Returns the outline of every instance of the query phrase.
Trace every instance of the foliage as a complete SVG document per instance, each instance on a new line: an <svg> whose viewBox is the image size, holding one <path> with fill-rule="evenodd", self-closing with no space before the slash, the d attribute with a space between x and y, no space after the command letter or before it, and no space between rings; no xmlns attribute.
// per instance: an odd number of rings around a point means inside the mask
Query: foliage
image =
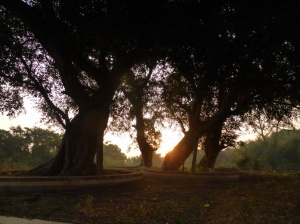
<svg viewBox="0 0 300 224"><path fill-rule="evenodd" d="M13 35L7 27L6 27L8 22L4 20L6 16L0 8L0 17L3 19L0 19L0 64L1 68L0 73L0 113L8 112L8 116L13 116L17 114L22 111L23 101L20 93L21 93L16 85L7 85L7 81L4 77L12 68L10 67L11 63L11 59L15 56L10 57L10 55L7 50L7 46L11 43L10 39ZM4 32L6 35L5 37Z"/></svg>
<svg viewBox="0 0 300 224"><path fill-rule="evenodd" d="M287 108L291 106L290 105L286 105L286 107L280 108L276 108L278 109L285 110L285 112L280 111L276 111L276 113L269 112L271 111L269 110L274 110L274 108L265 107L267 108L259 110L257 108L253 108L251 112L247 113L242 116L242 120L247 124L246 128L247 127L252 129L254 133L258 134L258 136L264 140L268 136L270 136L273 132L277 132L281 129L290 129L294 128L293 121L293 120L297 120L299 116L298 111L298 110L290 108Z"/></svg>
<svg viewBox="0 0 300 224"><path fill-rule="evenodd" d="M37 41L32 32L26 29L18 19L11 17L9 13L0 7L0 33L1 31L0 39L1 43L0 48L0 62L1 66L0 75L0 82L2 86L0 93L4 91L7 96L7 100L1 100L0 103L4 108L8 101L11 102L11 106L6 108L12 115L20 109L23 103L22 98L30 95L32 99L37 102L38 108L42 113L45 121L60 124L62 128L69 122L68 111L72 108L70 98L63 94L61 94L64 90L57 71L55 68L53 59L48 55L42 45ZM12 99L11 94L15 94Z"/></svg>
<svg viewBox="0 0 300 224"><path fill-rule="evenodd" d="M161 67L157 66L153 68L143 64L130 69L131 70L122 81L118 91L116 93L114 99L114 104L112 105L110 115L112 119L109 125L109 130L116 132L126 131L131 133L132 137L136 143L143 141L145 141L154 151L158 149L161 141L161 134L157 127L161 122L164 119L161 110L160 103L161 101L159 92L157 91L160 72ZM134 134L133 128L137 132Z"/></svg>
<svg viewBox="0 0 300 224"><path fill-rule="evenodd" d="M22 128L19 126L15 127L11 127L9 131L4 130L0 130L0 162L1 160L0 170L26 170L38 165L49 160L54 157L57 153L60 146L61 140L61 135L53 131L40 128L36 127L30 128ZM125 154L121 152L120 148L116 145L112 144L104 144L104 167L112 167L129 165L128 159Z"/></svg>
<svg viewBox="0 0 300 224"><path fill-rule="evenodd" d="M254 109L260 111L265 110L276 118L282 117L299 105L299 55L298 44L300 14L297 0L286 3L272 1L272 8L268 1L194 1L128 1L82 0L64 1L56 0L44 1L0 0L0 37L2 43L0 52L0 111L8 110L12 114L22 107L22 93L37 97L40 108L49 119L55 119L67 130L61 150L49 172L53 175L85 174L92 170L92 161L98 149L97 168L102 169L102 141L114 95L120 85L122 78L129 82L133 70L144 69L139 66L149 65L153 68L162 61L167 62L166 78L160 82L163 90L155 88L151 91L145 90L144 94L135 94L131 86L137 86L142 79L132 79L135 85L125 85L127 93L132 97L143 96L142 102L151 109L156 109L155 104L147 105L147 97L153 99L155 91L160 93L165 104L166 117L177 121L189 141L194 135L195 143L203 134L211 133L217 127L232 128L225 126L226 121L234 116L240 116ZM154 148L158 147L160 134L153 119L157 114L144 110L144 114L147 139ZM175 158L189 156L192 146L182 150L185 144L179 144L169 162L169 167L177 168L187 158ZM234 134L224 136L231 146ZM70 107L76 118L69 121ZM7 89L9 93L6 102L4 93Z"/></svg>
<svg viewBox="0 0 300 224"><path fill-rule="evenodd" d="M57 154L61 141L61 135L49 130L45 130L40 128L32 128L34 129L29 129L26 134L27 138L29 138L32 145L31 146L31 155L32 159L36 161L36 164L40 164L48 160Z"/></svg>
<svg viewBox="0 0 300 224"><path fill-rule="evenodd" d="M61 135L49 130L43 129L37 127L31 128L24 128L24 129L19 126L15 127L11 127L9 131L4 130L0 130L0 155L1 165L0 170L10 170L27 169L42 163L54 157L58 150L60 145L61 139Z"/></svg>
<svg viewBox="0 0 300 224"><path fill-rule="evenodd" d="M41 166L33 172L39 175L84 175L94 172L99 172L102 168L103 138L109 116L109 111L115 93L123 77L130 72L133 67L150 61L156 62L165 57L170 47L182 42L182 32L186 27L178 16L177 3L168 1L109 1L101 0L45 1L41 0L31 1L14 0L10 1L0 0L1 12L8 16L0 16L5 28L12 32L22 30L14 36L0 33L7 39L21 47L17 58L25 58L25 63L13 63L9 70L11 75L4 82L12 85L19 79L18 88L42 98L46 102L44 111L52 111L47 117L54 118L67 130L60 149L63 153L58 153L53 162L48 166ZM68 110L70 106L70 100L76 114L70 122ZM93 169L93 158L97 153L97 170ZM13 52L15 44L11 44L6 47L9 53ZM60 86L59 91L53 90L51 84ZM55 101L60 95L63 100L61 105ZM190 5L184 13L186 19L189 14ZM43 63L47 58L48 60L44 67L35 66ZM170 23L169 19L176 19L174 24ZM26 56L29 51L32 61ZM26 74L21 76L24 66ZM8 23L16 20L15 24ZM20 37L14 41L13 37ZM6 57L2 57L4 62ZM33 89L38 91L29 91ZM47 70L48 66L51 71Z"/></svg>
<svg viewBox="0 0 300 224"><path fill-rule="evenodd" d="M152 164L153 168L161 168L163 161L164 158L159 154L155 152L154 152L152 156ZM128 158L128 160L127 164L131 166L137 166L141 165L141 159L142 159L141 155L139 156Z"/></svg>
<svg viewBox="0 0 300 224"><path fill-rule="evenodd" d="M300 168L300 130L280 130L282 131L276 132L265 138L265 140L259 139L247 143L241 146L236 149L232 148L226 149L225 151L221 152L217 161L217 166L236 167L255 169L264 170L274 170L284 172L299 172Z"/></svg>
<svg viewBox="0 0 300 224"><path fill-rule="evenodd" d="M168 60L174 71L164 82L164 92L163 97L169 112L189 136L202 136L213 131L220 126L225 126L226 120L234 116L241 116L253 110L266 111L269 117L279 120L285 116L290 117L291 111L299 106L299 67L296 58L299 57L297 34L300 30L296 28L295 21L299 21L299 10L296 2L289 4L274 3L271 7L267 7L267 2L248 1L241 3L233 1L223 1L216 3L211 3L210 8L207 13L202 13L197 24L193 24L198 28L187 38L191 41L185 46L171 52ZM165 169L176 169L186 159L178 157L187 157L192 150L191 147L184 148L186 144L178 144L165 160ZM216 144L221 141L216 137ZM292 20L291 13L295 16Z"/></svg>
<svg viewBox="0 0 300 224"><path fill-rule="evenodd" d="M127 160L127 156L123 153L122 153L120 148L116 145L112 144L105 144L103 148L103 157L104 167L111 167L122 166L126 165Z"/></svg>

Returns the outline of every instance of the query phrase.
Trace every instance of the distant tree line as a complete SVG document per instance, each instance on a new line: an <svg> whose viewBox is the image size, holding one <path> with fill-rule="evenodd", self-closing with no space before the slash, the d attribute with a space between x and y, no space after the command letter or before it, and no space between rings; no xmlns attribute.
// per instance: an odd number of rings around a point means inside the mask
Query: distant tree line
<svg viewBox="0 0 300 224"><path fill-rule="evenodd" d="M216 162L216 167L231 167L262 170L273 170L283 172L300 172L300 130L281 130L263 138L261 137L255 140L247 142L243 142L234 148L230 147L220 152L219 156ZM53 158L58 151L61 141L62 136L53 131L36 127L30 128L23 128L19 126L12 127L8 130L0 130L0 171L7 170L18 170L29 169ZM117 145L106 142L104 145L103 159L104 167L137 166L143 165L142 155L131 157L126 156ZM160 154L154 153L152 159L153 167L158 168L162 166L164 159ZM191 154L180 168L180 170L191 170L193 162L193 155ZM204 150L198 147L197 161L200 161L204 154ZM201 171L201 166L198 164L197 168Z"/></svg>
<svg viewBox="0 0 300 224"><path fill-rule="evenodd" d="M300 172L300 130L281 130L281 131L272 133L270 136L263 138L259 138L254 141L242 144L236 148L229 148L221 152L216 162L216 166L227 167L235 167L252 169L265 170L273 170L283 172Z"/></svg>
<svg viewBox="0 0 300 224"><path fill-rule="evenodd" d="M52 131L36 127L32 128L23 128L19 126L15 127L11 127L9 131L5 130L0 130L0 170L11 169L27 169L35 166L50 159L55 156L59 148L61 141L61 135Z"/></svg>
<svg viewBox="0 0 300 224"><path fill-rule="evenodd" d="M38 127L28 128L23 128L18 126L16 127L12 127L8 130L4 130L0 129L0 171L9 170L20 170L29 169L47 161L53 158L58 152L62 139L62 135L51 130L43 129ZM132 161L125 155L117 145L113 144L104 144L104 157L103 159L105 167L111 167L133 165Z"/></svg>
<svg viewBox="0 0 300 224"><path fill-rule="evenodd" d="M289 173L300 172L300 130L294 130L282 129L282 130L273 132L269 135L260 135L254 140L246 142L240 142L233 147L229 147L221 151L216 161L215 167L248 169L268 171L275 171ZM198 161L196 165L196 171L203 171L203 167L201 167L201 158L205 155L203 145L199 144L196 161ZM179 170L191 171L193 164L193 154L191 154L185 161ZM153 167L159 168L163 165L164 159L160 154L154 153L153 156ZM139 165L142 157L140 156L130 158L128 164L135 165Z"/></svg>

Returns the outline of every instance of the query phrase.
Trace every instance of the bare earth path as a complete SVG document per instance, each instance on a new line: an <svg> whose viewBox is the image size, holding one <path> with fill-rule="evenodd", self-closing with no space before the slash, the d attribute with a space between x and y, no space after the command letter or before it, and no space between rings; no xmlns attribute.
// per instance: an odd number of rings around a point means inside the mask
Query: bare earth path
<svg viewBox="0 0 300 224"><path fill-rule="evenodd" d="M300 223L300 176L287 176L258 173L242 173L240 181L234 182L214 182L208 183L200 180L176 178L169 179L153 178L148 178L128 184L113 186L72 190L24 193L12 192L0 192L0 215L32 218L74 223L164 223L192 223L217 224L232 223L251 224L260 223L295 224Z"/></svg>

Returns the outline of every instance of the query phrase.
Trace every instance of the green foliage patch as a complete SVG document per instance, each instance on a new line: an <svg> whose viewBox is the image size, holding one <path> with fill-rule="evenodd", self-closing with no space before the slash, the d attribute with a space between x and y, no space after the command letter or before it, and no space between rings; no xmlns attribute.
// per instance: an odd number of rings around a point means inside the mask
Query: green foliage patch
<svg viewBox="0 0 300 224"><path fill-rule="evenodd" d="M4 130L0 130L0 162L1 160L0 169L1 171L10 170L10 171L19 170L25 170L38 165L54 157L58 150L60 146L61 140L61 135L52 131L36 127L32 128L22 128L19 126L15 127L11 127L9 131Z"/></svg>
<svg viewBox="0 0 300 224"><path fill-rule="evenodd" d="M300 172L300 130L281 130L281 131L274 133L265 139L259 139L247 143L237 149L231 148L226 149L225 151L221 152L217 161L217 166L228 167L235 167L251 169L264 170L273 170L286 173L296 172Z"/></svg>

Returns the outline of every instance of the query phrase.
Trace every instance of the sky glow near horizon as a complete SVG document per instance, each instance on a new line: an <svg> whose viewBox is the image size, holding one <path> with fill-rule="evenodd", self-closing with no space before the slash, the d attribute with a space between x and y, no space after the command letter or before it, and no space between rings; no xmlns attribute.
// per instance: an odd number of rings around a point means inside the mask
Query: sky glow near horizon
<svg viewBox="0 0 300 224"><path fill-rule="evenodd" d="M45 124L44 126L40 121L41 117L41 114L33 108L33 104L29 99L25 98L24 99L24 103L25 111L22 113L13 118L9 118L6 114L0 115L0 121L1 121L0 125L0 129L9 130L10 127L19 125L24 128L25 127L31 127L38 126L44 128Z"/></svg>
<svg viewBox="0 0 300 224"><path fill-rule="evenodd" d="M27 127L31 128L35 126L47 129L52 129L44 124L40 122L42 115L35 108L34 110L35 104L29 99L24 97L24 104L25 112L13 118L9 118L6 114L0 116L0 129L9 130L10 127L20 125L22 128ZM133 143L133 141L130 137L129 133L114 134L111 132L107 132L104 138L104 143L110 144L114 144L118 145L122 152L129 157L139 156L140 152L136 143ZM174 147L181 139L184 135L180 132L173 129L175 128L165 128L161 130L162 138L161 144L159 148L156 152L162 156L165 156L167 152L171 151ZM256 138L255 134L242 128L240 132L240 137L236 140L243 141L252 140Z"/></svg>
<svg viewBox="0 0 300 224"><path fill-rule="evenodd" d="M33 107L35 107L34 103L30 100L25 98L24 103L25 111L17 116L13 118L9 118L6 114L0 115L0 129L9 130L13 126L21 126L22 128L29 127L27 128L38 127L44 128L46 129L50 127L40 122L42 115ZM140 152L136 144L134 144L128 133L117 134L113 134L109 131L104 138L104 142L107 143L114 144L118 145L122 152L126 154L128 157L132 157L140 155ZM164 156L168 151L172 150L174 146L178 143L182 136L183 135L177 132L172 129L161 129L162 135L162 141L160 147L156 152Z"/></svg>

